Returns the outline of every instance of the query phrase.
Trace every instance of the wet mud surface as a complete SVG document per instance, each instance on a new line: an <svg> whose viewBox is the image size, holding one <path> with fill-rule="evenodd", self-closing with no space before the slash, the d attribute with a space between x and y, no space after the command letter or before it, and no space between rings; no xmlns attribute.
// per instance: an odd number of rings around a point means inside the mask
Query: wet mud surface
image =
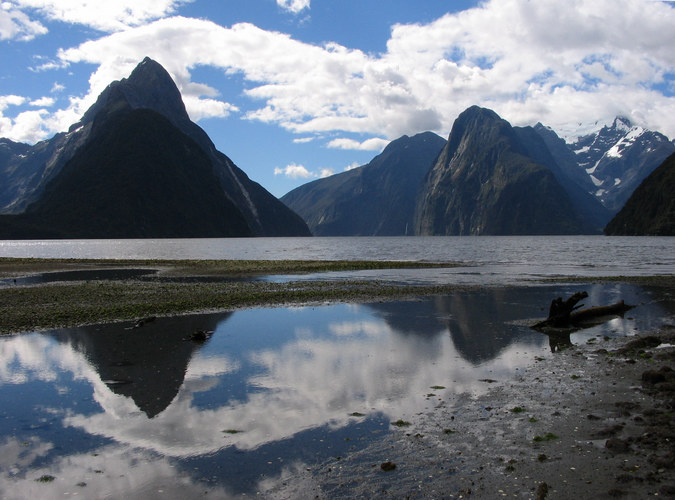
<svg viewBox="0 0 675 500"><path fill-rule="evenodd" d="M451 400L439 400L433 411L418 415L384 440L348 457L339 457L313 470L288 470L282 483L271 485L263 496L270 498L521 498L545 499L592 498L674 498L675 489L675 327L665 326L660 331L638 337L596 341L574 346L545 359L539 358L516 378L507 382L483 381L491 386L485 395L477 397L459 396Z"/></svg>

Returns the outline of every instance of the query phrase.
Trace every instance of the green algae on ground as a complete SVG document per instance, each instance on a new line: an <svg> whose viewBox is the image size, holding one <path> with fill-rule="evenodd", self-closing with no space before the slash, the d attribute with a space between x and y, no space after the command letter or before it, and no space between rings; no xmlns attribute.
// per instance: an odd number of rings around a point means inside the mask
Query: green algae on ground
<svg viewBox="0 0 675 500"><path fill-rule="evenodd" d="M411 423L403 420L401 419L398 420L394 422L391 422L391 425L398 427L406 427L411 425Z"/></svg>
<svg viewBox="0 0 675 500"><path fill-rule="evenodd" d="M440 268L456 267L457 263L405 261L329 260L200 260L122 259L62 259L16 258L0 257L0 277L11 277L28 273L35 273L68 270L134 267L162 269L172 275L208 276L219 275L228 276L278 274L300 274L304 273L390 269Z"/></svg>
<svg viewBox="0 0 675 500"><path fill-rule="evenodd" d="M237 273L254 274L262 269L266 272L302 272L344 269L379 269L391 267L433 267L437 264L392 262L348 261L102 261L19 259L0 259L0 275L18 276L36 271L72 269L83 265L145 266L161 267L166 274L174 273L198 279L173 281L155 280L119 280L54 282L28 286L8 286L0 289L0 334L75 326L125 320L133 320L143 317L225 310L248 307L333 301L382 300L445 293L458 287L448 285L432 286L404 285L378 281L337 280L331 281L311 280L284 282L269 282L253 280L217 281L199 281L199 276L218 274L222 276L229 276Z"/></svg>

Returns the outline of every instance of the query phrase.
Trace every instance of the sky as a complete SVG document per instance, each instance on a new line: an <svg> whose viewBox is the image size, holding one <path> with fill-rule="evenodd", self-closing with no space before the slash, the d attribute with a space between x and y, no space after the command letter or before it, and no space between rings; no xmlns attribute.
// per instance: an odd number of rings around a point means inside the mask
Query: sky
<svg viewBox="0 0 675 500"><path fill-rule="evenodd" d="M218 149L277 197L306 182L365 164L397 137L433 130L446 139L457 116L472 104L490 108L516 126L544 123L569 140L607 124L620 115L641 126L675 138L675 2L659 0L285 0L0 0L0 137L31 144L49 138L76 122L110 82L126 77L146 55L163 64L180 89L190 117L207 131Z"/></svg>

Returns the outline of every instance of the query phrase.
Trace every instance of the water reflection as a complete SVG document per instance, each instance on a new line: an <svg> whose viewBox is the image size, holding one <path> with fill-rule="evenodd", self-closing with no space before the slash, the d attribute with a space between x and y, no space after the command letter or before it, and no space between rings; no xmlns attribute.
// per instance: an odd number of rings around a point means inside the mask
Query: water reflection
<svg viewBox="0 0 675 500"><path fill-rule="evenodd" d="M487 390L483 379L506 380L536 354L549 355L548 338L527 328L531 321L541 316L551 296L569 293L567 289L542 287L468 291L417 301L362 305L346 304L322 307L258 309L230 313L159 319L134 330L131 324L98 326L0 339L0 497L61 497L64 493L103 496L186 498L207 491L223 497L254 493L296 467L306 467L356 450L389 431L389 422L401 418L415 423L415 416L443 400L452 405L453 395L467 392L478 394ZM672 302L655 302L657 291L615 286L597 286L590 290L589 304L610 301L616 295L635 302L651 297L633 316L594 328L583 335L621 335L635 328L651 328L672 312ZM184 340L196 328L215 332L204 345Z"/></svg>

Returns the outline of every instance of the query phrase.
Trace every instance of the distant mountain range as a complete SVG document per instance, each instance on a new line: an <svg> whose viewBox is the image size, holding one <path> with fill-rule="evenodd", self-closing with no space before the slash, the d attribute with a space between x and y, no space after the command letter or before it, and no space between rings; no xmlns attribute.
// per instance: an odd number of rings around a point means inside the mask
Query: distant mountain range
<svg viewBox="0 0 675 500"><path fill-rule="evenodd" d="M271 236L309 236L309 231L303 220L258 184L252 181L226 156L217 150L205 132L188 118L179 91L168 73L156 61L146 58L127 79L111 83L99 97L97 101L69 131L32 146L0 139L0 211L0 238L112 238Z"/></svg>
<svg viewBox="0 0 675 500"><path fill-rule="evenodd" d="M621 209L632 193L643 180L670 155L675 151L675 146L667 137L660 133L646 130L638 126L633 126L627 118L617 117L611 126L606 126L597 132L581 137L567 147L574 154L575 172L571 163L572 173L578 183L592 193L614 214ZM565 152L558 148L550 148L558 164L569 164ZM538 130L543 133L541 125Z"/></svg>
<svg viewBox="0 0 675 500"><path fill-rule="evenodd" d="M281 199L307 222L313 234L319 236L384 236L414 234L414 212L418 189L429 169L429 165L438 155L446 141L434 133L426 132L412 137L404 136L390 143L383 152L366 165L300 186L287 194Z"/></svg>
<svg viewBox="0 0 675 500"><path fill-rule="evenodd" d="M550 129L540 124L533 127L513 127L491 110L473 106L457 117L447 142L428 132L410 138L405 136L393 142L366 166L300 186L280 199L304 218L313 233L319 235L405 235L598 234L642 181L675 150L675 145L661 134L634 127L624 118L617 118L612 125L568 144Z"/></svg>
<svg viewBox="0 0 675 500"><path fill-rule="evenodd" d="M168 73L156 62L146 57L127 78L111 83L87 112L69 131L32 146L0 138L0 239L41 238L96 238L297 236L320 235L331 236L565 234L599 234L621 207L625 208L607 228L607 234L667 234L672 221L672 156L675 145L661 134L633 126L626 118L617 118L614 123L569 145L546 126L513 127L491 110L473 106L458 116L447 141L431 132L397 138L367 165L298 187L279 200L251 179L216 148L205 132L189 119L179 91Z"/></svg>

